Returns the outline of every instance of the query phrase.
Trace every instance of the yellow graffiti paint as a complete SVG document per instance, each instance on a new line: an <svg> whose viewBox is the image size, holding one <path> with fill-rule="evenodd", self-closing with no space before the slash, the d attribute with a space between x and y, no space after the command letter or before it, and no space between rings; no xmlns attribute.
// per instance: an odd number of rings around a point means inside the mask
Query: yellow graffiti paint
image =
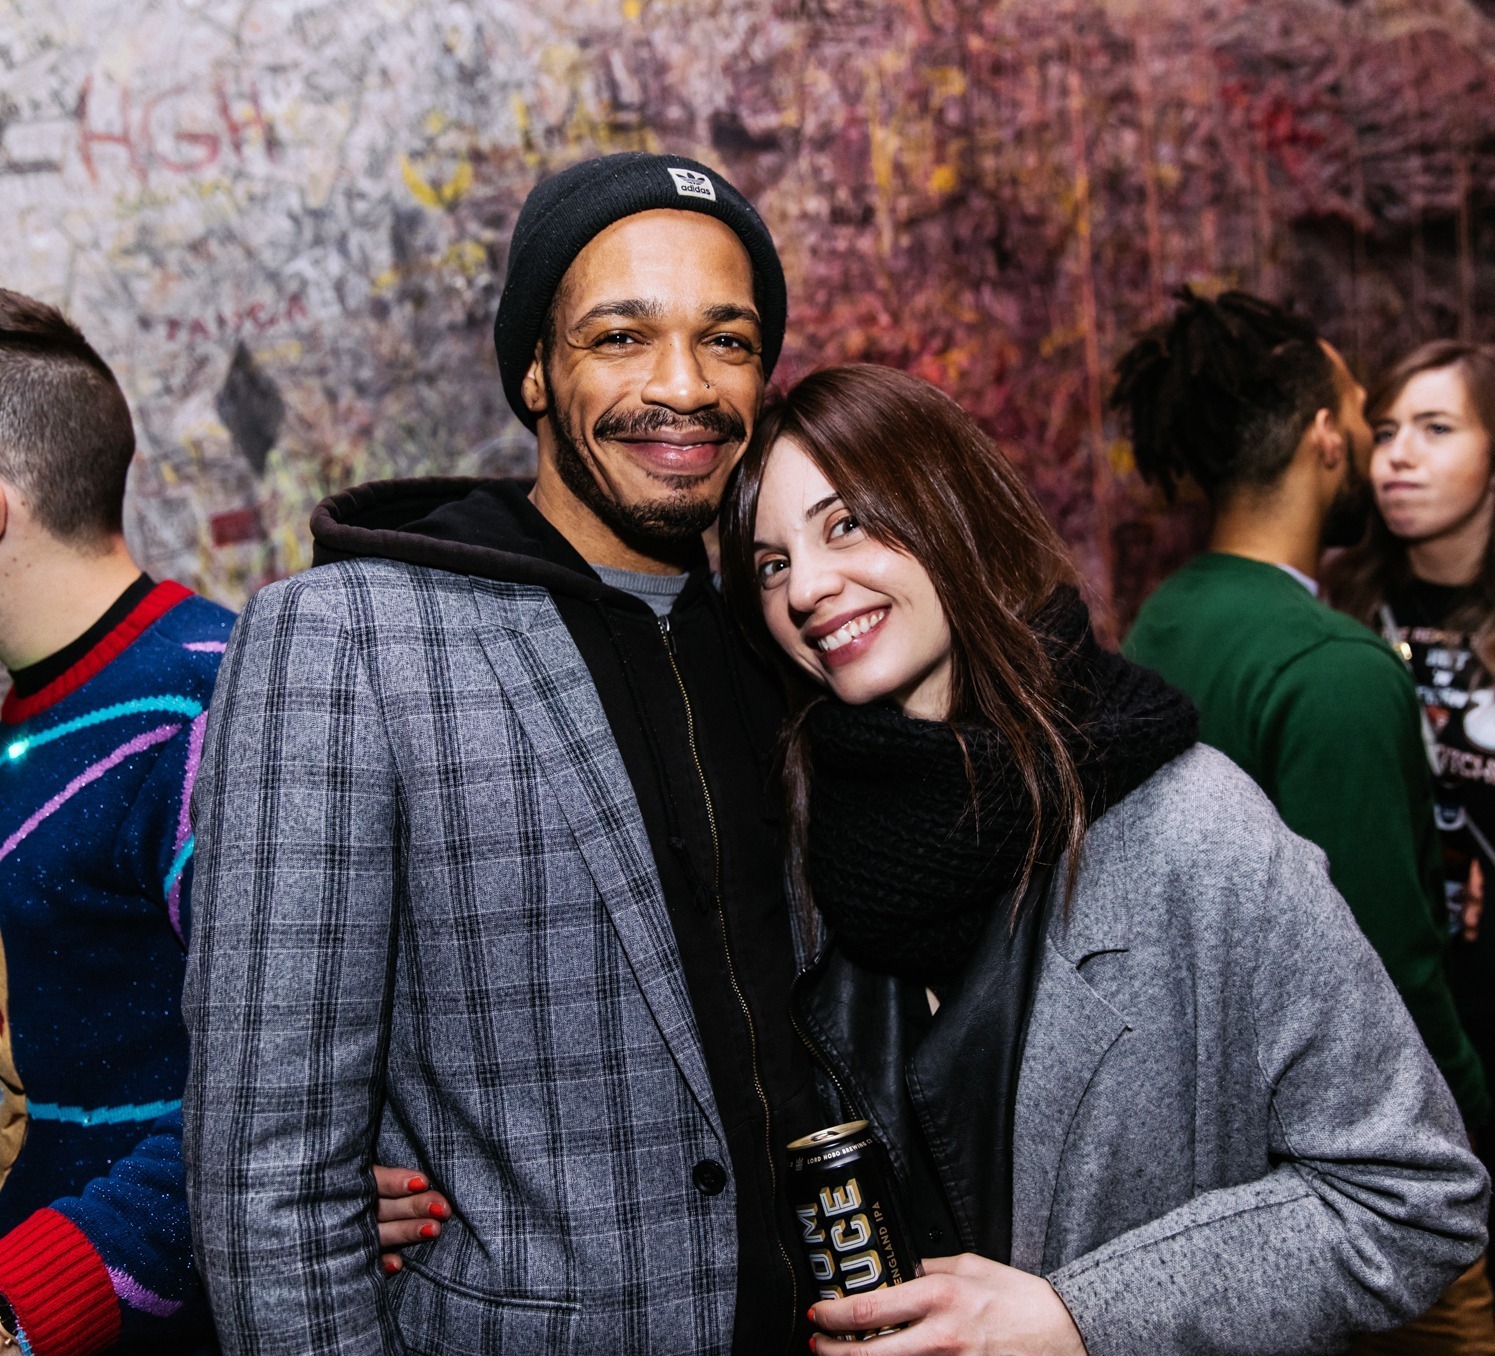
<svg viewBox="0 0 1495 1356"><path fill-rule="evenodd" d="M442 258L442 265L454 268L467 277L474 276L483 270L487 263L487 251L480 242L473 240L462 240L451 245L445 252Z"/></svg>
<svg viewBox="0 0 1495 1356"><path fill-rule="evenodd" d="M518 140L526 165L532 168L541 164L541 157L534 143L529 108L523 97L517 92L512 95L511 106L516 125Z"/></svg>
<svg viewBox="0 0 1495 1356"><path fill-rule="evenodd" d="M451 178L442 184L434 184L424 177L407 156L401 154L400 161L402 179L414 198L427 207L438 210L451 207L461 200L471 188L473 176L472 164L465 158L458 162Z"/></svg>
<svg viewBox="0 0 1495 1356"><path fill-rule="evenodd" d="M967 89L967 83L964 71L960 67L946 66L933 68L928 75L930 92L933 97L940 99L964 96Z"/></svg>
<svg viewBox="0 0 1495 1356"><path fill-rule="evenodd" d="M1083 339L1086 334L1086 328L1082 322L1055 329L1045 336L1040 342L1039 348L1040 356L1047 358L1062 349Z"/></svg>
<svg viewBox="0 0 1495 1356"><path fill-rule="evenodd" d="M268 346L257 354L261 363L267 365L273 362L284 362L291 363L301 361L304 351L302 341L295 339L287 339Z"/></svg>
<svg viewBox="0 0 1495 1356"><path fill-rule="evenodd" d="M884 90L875 65L869 74L865 96L865 114L868 125L872 177L876 191L875 210L879 253L885 260L891 256L894 242L894 227L890 201L893 193L897 132L884 118L882 108ZM880 64L886 66L887 59L885 55Z"/></svg>
<svg viewBox="0 0 1495 1356"><path fill-rule="evenodd" d="M473 181L473 169L470 161L464 159L459 162L452 178L447 184L443 195L449 206L464 197L471 188Z"/></svg>
<svg viewBox="0 0 1495 1356"><path fill-rule="evenodd" d="M1130 441L1123 439L1113 439L1108 448L1108 460L1113 473L1118 476L1128 475L1136 469L1133 447Z"/></svg>

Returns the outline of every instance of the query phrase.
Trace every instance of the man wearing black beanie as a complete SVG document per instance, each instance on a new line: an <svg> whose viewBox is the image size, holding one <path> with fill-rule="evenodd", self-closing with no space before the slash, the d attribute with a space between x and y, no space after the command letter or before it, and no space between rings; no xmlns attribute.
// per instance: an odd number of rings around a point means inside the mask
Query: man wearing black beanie
<svg viewBox="0 0 1495 1356"><path fill-rule="evenodd" d="M185 1112L197 1246L225 1351L769 1353L803 1349L811 1299L782 1192L785 1144L823 1124L807 1056L787 1022L793 951L768 767L781 712L774 685L736 638L713 583L701 540L751 430L784 335L786 286L772 239L755 210L714 169L680 157L630 153L577 164L536 187L517 221L494 335L505 392L539 443L535 482L428 480L366 485L326 500L312 520L320 568L262 591L243 614L224 664L199 776L197 912L185 1004L194 1052ZM390 1278L379 1269L367 1167L370 1161L418 1166L451 1200Z"/></svg>

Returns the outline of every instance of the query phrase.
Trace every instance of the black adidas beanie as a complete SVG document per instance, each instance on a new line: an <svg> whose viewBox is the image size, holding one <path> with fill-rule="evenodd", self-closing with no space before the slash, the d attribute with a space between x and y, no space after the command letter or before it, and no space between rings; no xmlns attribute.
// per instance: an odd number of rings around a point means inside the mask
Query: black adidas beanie
<svg viewBox="0 0 1495 1356"><path fill-rule="evenodd" d="M541 182L533 189L520 212L511 240L505 284L494 326L494 338L504 390L512 409L531 430L537 422L522 400L522 381L531 363L549 305L568 267L588 243L612 223L635 214L657 209L689 210L717 217L736 233L747 251L753 271L755 302L762 324L762 360L765 379L772 373L781 349L786 320L786 288L781 264L769 230L750 203L716 171L691 159L640 152L626 152L580 162Z"/></svg>

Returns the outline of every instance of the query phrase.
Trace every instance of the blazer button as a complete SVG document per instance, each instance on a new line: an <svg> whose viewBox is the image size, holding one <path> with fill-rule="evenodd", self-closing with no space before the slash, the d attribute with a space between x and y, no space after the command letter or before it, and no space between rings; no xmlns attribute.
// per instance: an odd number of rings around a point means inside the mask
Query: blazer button
<svg viewBox="0 0 1495 1356"><path fill-rule="evenodd" d="M712 1196L720 1194L726 1188L728 1177L725 1168L716 1160L706 1159L695 1164L692 1170L692 1179L695 1186L703 1195Z"/></svg>

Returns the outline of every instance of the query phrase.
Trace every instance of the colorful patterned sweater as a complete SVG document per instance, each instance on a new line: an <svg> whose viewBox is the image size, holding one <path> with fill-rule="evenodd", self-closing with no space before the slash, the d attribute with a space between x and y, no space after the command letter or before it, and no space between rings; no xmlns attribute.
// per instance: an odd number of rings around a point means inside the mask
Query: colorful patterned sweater
<svg viewBox="0 0 1495 1356"><path fill-rule="evenodd" d="M8 974L8 1044L24 1099L26 1136L0 1191L0 1290L34 1356L81 1356L115 1346L186 1353L211 1338L211 1326L193 1265L181 1155L180 1099L188 1061L180 1015L193 845L186 802L199 760L206 711L233 615L173 583L161 583L65 672L28 697L11 692L0 709L0 933Z"/></svg>

